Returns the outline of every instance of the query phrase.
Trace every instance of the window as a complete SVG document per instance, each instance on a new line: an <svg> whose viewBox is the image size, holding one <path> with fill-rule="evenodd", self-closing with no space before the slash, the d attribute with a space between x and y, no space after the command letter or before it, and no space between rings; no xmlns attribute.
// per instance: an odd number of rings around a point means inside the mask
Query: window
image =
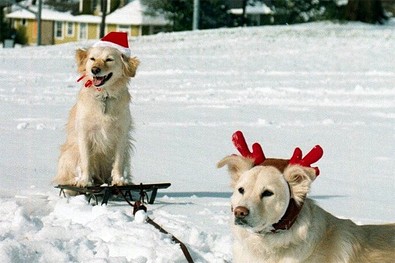
<svg viewBox="0 0 395 263"><path fill-rule="evenodd" d="M82 40L86 40L87 38L87 24L85 23L80 23L79 28L79 39Z"/></svg>
<svg viewBox="0 0 395 263"><path fill-rule="evenodd" d="M74 34L74 23L72 22L68 22L67 25L67 36L73 36Z"/></svg>
<svg viewBox="0 0 395 263"><path fill-rule="evenodd" d="M56 23L55 21L55 37L58 38L63 38L63 22L61 22L57 21Z"/></svg>
<svg viewBox="0 0 395 263"><path fill-rule="evenodd" d="M130 31L130 26L126 25L118 25L118 26L117 30L121 32L126 32L129 36L131 32Z"/></svg>

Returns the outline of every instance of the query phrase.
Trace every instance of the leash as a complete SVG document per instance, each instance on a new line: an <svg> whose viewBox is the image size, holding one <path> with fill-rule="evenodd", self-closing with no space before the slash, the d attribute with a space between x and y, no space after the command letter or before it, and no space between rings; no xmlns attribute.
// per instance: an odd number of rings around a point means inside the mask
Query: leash
<svg viewBox="0 0 395 263"><path fill-rule="evenodd" d="M171 236L171 240L176 243L179 244L182 251L188 263L194 263L193 259L188 250L188 249L185 244L163 228L159 225L153 220L149 217L147 216L146 222L153 226L162 233ZM147 213L147 209L144 203L144 198L146 197L146 193L142 190L140 192L140 200L135 202L133 205L127 198L123 192L116 187L116 188L121 194L125 201L132 207L133 207L133 215L135 215L137 211L142 210Z"/></svg>
<svg viewBox="0 0 395 263"><path fill-rule="evenodd" d="M187 248L183 242L182 242L173 235L171 234L160 226L150 218L148 216L147 218L147 223L151 224L153 226L160 231L160 232L171 236L171 240L176 243L180 245L182 251L188 263L194 263L194 262Z"/></svg>

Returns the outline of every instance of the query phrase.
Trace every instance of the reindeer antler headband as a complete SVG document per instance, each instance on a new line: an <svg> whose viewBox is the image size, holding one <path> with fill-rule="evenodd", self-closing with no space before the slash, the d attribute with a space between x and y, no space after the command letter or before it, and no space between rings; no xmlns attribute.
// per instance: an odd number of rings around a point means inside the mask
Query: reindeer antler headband
<svg viewBox="0 0 395 263"><path fill-rule="evenodd" d="M241 131L236 131L232 137L232 141L234 145L243 157L252 159L255 166L260 165L266 160L266 158L263 152L262 147L257 143L252 144L252 153L249 149L243 134ZM313 168L315 171L317 177L320 172L318 167L311 167L311 165L319 160L323 155L323 150L320 145L316 145L313 149L302 158L302 152L300 148L295 148L294 152L291 158L288 163L290 164Z"/></svg>

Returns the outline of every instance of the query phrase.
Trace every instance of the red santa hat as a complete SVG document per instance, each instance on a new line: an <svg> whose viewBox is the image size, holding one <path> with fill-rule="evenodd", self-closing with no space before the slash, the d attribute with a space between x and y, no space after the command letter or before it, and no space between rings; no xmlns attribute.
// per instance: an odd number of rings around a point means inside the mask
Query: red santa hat
<svg viewBox="0 0 395 263"><path fill-rule="evenodd" d="M131 53L131 50L129 49L128 40L128 36L126 32L110 32L99 41L94 44L93 47L110 47L114 48L118 50L123 54L129 57L130 57Z"/></svg>

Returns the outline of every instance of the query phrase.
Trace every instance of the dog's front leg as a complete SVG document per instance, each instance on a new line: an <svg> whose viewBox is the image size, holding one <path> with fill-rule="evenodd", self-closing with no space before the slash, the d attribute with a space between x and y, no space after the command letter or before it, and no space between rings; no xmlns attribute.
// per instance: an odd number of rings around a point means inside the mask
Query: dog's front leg
<svg viewBox="0 0 395 263"><path fill-rule="evenodd" d="M129 159L130 155L128 149L128 140L124 138L124 139L119 141L116 148L115 152L114 161L111 174L112 180L112 185L124 185L130 183L129 172L128 170L130 165L129 164ZM123 174L126 172L126 175Z"/></svg>
<svg viewBox="0 0 395 263"><path fill-rule="evenodd" d="M80 173L81 174L77 175L76 181L76 185L79 187L83 187L88 186L92 184L90 176L89 151L88 140L84 131L80 131L78 135L78 145L80 157Z"/></svg>

